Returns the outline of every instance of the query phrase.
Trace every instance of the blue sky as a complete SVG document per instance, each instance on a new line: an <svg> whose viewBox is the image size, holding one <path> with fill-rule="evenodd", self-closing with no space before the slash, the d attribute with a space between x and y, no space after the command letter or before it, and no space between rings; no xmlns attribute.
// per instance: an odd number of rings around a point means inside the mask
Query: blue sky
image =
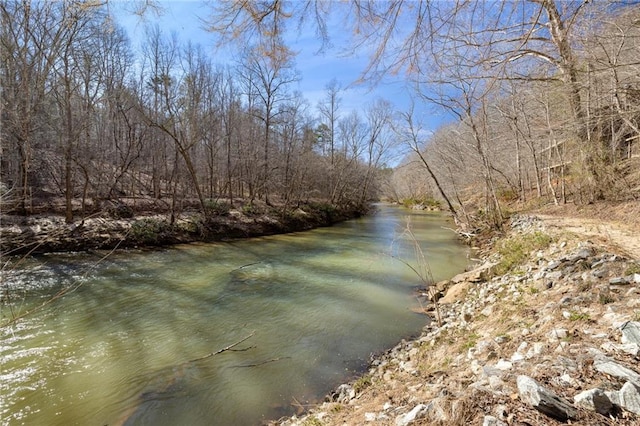
<svg viewBox="0 0 640 426"><path fill-rule="evenodd" d="M354 84L366 66L368 59L367 52L360 52L355 55L344 56L339 53L345 47L341 41L346 39L345 28L337 28L331 33L332 41L335 47L323 53L318 53L321 43L313 33L291 34L291 48L298 53L295 65L302 77L297 88L309 102L314 113L318 101L326 96L326 86L334 77L345 90L340 94L342 101L340 115L345 116L353 110L363 113L368 105L378 97L386 98L398 110L407 110L410 103L408 92L404 87L402 76L387 79L374 87ZM181 1L156 1L163 8L160 16L148 11L142 19L129 11L135 3L123 1L110 4L116 21L126 29L135 49L139 48L143 37L145 24L158 24L167 35L175 31L182 42L191 41L200 45L212 55L214 62L222 64L233 64L232 52L216 51L214 35L204 31L200 18L208 17L211 8L203 1ZM428 106L416 105L416 112L420 113L427 124L427 131L432 132L445 118L436 116Z"/></svg>

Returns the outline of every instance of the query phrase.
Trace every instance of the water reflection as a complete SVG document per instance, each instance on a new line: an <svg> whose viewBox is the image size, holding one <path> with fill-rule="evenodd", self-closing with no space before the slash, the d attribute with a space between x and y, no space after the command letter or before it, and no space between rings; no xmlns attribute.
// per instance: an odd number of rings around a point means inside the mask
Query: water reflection
<svg viewBox="0 0 640 426"><path fill-rule="evenodd" d="M164 250L117 253L97 265L100 255L46 256L31 260L27 268L6 274L3 278L15 294L28 294L27 300L12 299L14 311L28 309L66 286L83 285L38 313L0 331L0 362L3 368L0 384L0 418L3 424L56 424L205 425L218 424L251 425L289 413L294 396L301 404L319 398L355 371L364 367L370 354L390 346L401 338L418 332L426 320L409 309L415 304L410 291L419 283L410 270L386 254L395 243L402 254L411 253L410 246L396 242L405 225L405 217L410 213L412 229L427 253L435 279L442 279L462 270L466 264L465 249L456 242L454 233L441 228L448 225L440 215L410 212L385 206L375 215L332 227L296 234L260 238L232 243L186 245ZM188 362L226 347L251 334L250 338L229 350L192 362ZM7 305L2 307L3 322L10 313Z"/></svg>

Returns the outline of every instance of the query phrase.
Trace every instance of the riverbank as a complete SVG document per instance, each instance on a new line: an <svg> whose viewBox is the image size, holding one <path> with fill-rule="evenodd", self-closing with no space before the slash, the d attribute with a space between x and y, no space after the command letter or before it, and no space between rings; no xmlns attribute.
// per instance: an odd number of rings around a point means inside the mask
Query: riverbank
<svg viewBox="0 0 640 426"><path fill-rule="evenodd" d="M286 208L254 202L234 207L220 202L216 210L206 217L196 212L185 212L171 221L170 214L154 213L144 213L129 217L114 217L113 212L88 217L70 224L65 223L64 217L57 215L18 216L2 214L0 218L0 241L3 255L13 255L139 247L154 247L193 242L213 242L301 231L330 225L366 214L363 208L341 208L325 203L307 203L296 208Z"/></svg>
<svg viewBox="0 0 640 426"><path fill-rule="evenodd" d="M373 359L367 373L352 383L341 385L322 403L303 416L283 419L271 423L285 426L336 425L554 425L567 423L585 425L634 425L640 423L640 260L630 246L612 240L616 237L601 226L600 236L577 234L563 226L561 221L531 215L513 217L504 235L485 248L479 267L437 285L444 296L439 300L437 311L432 304L428 313L434 319L417 339L401 343Z"/></svg>

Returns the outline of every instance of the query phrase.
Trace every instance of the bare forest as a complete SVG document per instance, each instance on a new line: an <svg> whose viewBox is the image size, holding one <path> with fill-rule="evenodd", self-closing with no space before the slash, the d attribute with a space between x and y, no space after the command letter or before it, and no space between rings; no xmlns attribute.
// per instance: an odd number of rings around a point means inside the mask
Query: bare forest
<svg viewBox="0 0 640 426"><path fill-rule="evenodd" d="M2 0L0 81L2 98L1 135L2 165L1 170L2 212L24 215L56 212L64 215L67 223L95 214L131 215L138 208L170 213L172 219L187 209L211 216L240 202L249 210L255 201L292 209L310 201L358 208L382 196L394 201L433 202L450 211L462 224L479 221L498 227L507 215L504 202L591 203L600 200L637 199L640 126L640 10L634 1L561 1L549 0L436 2L432 1L270 2L220 1L212 4L208 30L219 35L220 44L240 52L236 63L218 64L205 47L182 41L150 24L139 49L110 16L109 2L39 2ZM414 110L396 111L383 99L347 115L341 107L341 83L333 80L324 87L325 99L313 106L296 89L295 53L287 47L285 35L304 25L313 27L322 43L330 44L329 17L341 13L345 27L353 33L351 49L365 46L373 52L361 80L373 84L391 74L405 78L414 103L431 105L435 113L452 117L444 126L431 130ZM388 154L402 146L407 154L393 172L386 167ZM140 13L162 4L138 2Z"/></svg>
<svg viewBox="0 0 640 426"><path fill-rule="evenodd" d="M245 46L240 52L240 61L219 65L205 47L189 42L183 43L150 23L141 47L134 46L110 15L108 3L66 1L54 2L2 1L1 47L2 125L2 212L22 215L63 213L67 223L104 213L126 218L141 210L168 213L172 220L187 209L208 216L224 213L240 203L248 213L254 203L276 205L284 211L297 208L301 203L323 203L330 206L358 209L376 196L380 161L390 140L391 107L383 101L362 108L362 113L339 119L339 84L328 84L326 102L311 106L294 88L298 77L292 52L282 49L275 55L267 54L259 43Z"/></svg>

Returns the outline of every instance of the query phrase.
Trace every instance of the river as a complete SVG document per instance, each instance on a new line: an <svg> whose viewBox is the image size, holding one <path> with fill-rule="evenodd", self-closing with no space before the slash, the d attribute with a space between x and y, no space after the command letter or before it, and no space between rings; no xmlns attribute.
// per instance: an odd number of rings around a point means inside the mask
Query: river
<svg viewBox="0 0 640 426"><path fill-rule="evenodd" d="M381 205L375 214L329 227L305 232L224 243L183 245L159 250L132 250L116 252L103 259L104 253L57 254L28 258L17 267L3 271L0 340L0 425L254 425L293 413L298 406L319 401L324 395L365 368L371 354L387 349L403 338L418 334L428 318L414 312L419 305L412 291L421 284L416 274L394 256L415 264L413 242L401 235L408 223L424 251L436 282L462 271L467 264L467 250L446 227L453 226L441 215ZM30 315L6 325L12 316L41 304L62 290L68 293Z"/></svg>

